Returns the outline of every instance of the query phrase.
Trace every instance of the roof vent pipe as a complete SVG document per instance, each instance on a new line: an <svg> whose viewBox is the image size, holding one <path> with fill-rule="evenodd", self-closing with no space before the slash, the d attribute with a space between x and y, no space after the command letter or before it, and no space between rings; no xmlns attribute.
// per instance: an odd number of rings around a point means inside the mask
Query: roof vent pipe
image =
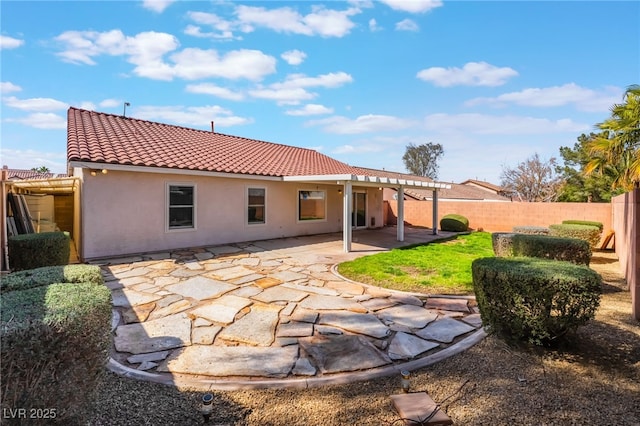
<svg viewBox="0 0 640 426"><path fill-rule="evenodd" d="M211 132L214 133L215 133L214 126L214 121L211 121Z"/></svg>

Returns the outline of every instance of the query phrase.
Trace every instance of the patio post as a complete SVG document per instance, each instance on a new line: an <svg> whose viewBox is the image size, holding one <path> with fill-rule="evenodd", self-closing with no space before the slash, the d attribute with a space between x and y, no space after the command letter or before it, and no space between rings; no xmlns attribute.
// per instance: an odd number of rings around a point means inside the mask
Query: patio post
<svg viewBox="0 0 640 426"><path fill-rule="evenodd" d="M433 193L432 200L433 198L432 209L432 231L433 235L437 235L438 233L438 191L435 189L433 189Z"/></svg>
<svg viewBox="0 0 640 426"><path fill-rule="evenodd" d="M351 251L352 235L352 216L351 212L352 198L352 185L351 181L345 181L343 188L343 250L347 253Z"/></svg>
<svg viewBox="0 0 640 426"><path fill-rule="evenodd" d="M397 190L398 195L397 200L398 217L397 218L397 240L403 242L404 240L404 186L400 185Z"/></svg>

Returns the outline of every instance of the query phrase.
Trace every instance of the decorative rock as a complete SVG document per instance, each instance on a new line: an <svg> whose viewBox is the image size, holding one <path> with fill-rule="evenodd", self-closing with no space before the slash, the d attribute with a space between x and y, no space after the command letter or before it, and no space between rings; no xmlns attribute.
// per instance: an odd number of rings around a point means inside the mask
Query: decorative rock
<svg viewBox="0 0 640 426"><path fill-rule="evenodd" d="M225 324L229 324L233 321L235 317L244 307L249 306L252 302L248 299L230 295L225 295L214 301L199 307L191 311L190 314L195 317L202 317L210 321Z"/></svg>
<svg viewBox="0 0 640 426"><path fill-rule="evenodd" d="M129 352L135 354L154 352L161 350L180 347L191 344L191 322L185 314L179 314L139 324L122 325L116 328L116 334L114 339L114 343L117 351L122 352Z"/></svg>
<svg viewBox="0 0 640 426"><path fill-rule="evenodd" d="M344 335L342 336L316 336L299 339L299 344L315 362L315 363L323 374L360 370L378 367L392 362L386 355L382 353L365 338L362 336Z"/></svg>
<svg viewBox="0 0 640 426"><path fill-rule="evenodd" d="M468 305L468 300L464 299L450 298L443 298L431 297L427 299L425 307L429 309L435 309L452 311L465 312L470 312Z"/></svg>
<svg viewBox="0 0 640 426"><path fill-rule="evenodd" d="M127 289L122 289L120 290L114 290L112 293L112 302L113 306L120 307L130 307L156 301L162 297L151 293L138 292L138 291Z"/></svg>
<svg viewBox="0 0 640 426"><path fill-rule="evenodd" d="M443 318L432 323L425 328L415 333L424 339L434 340L446 343L450 343L458 336L469 332L475 330L475 328L460 321L450 318Z"/></svg>
<svg viewBox="0 0 640 426"><path fill-rule="evenodd" d="M195 344L210 345L213 343L216 336L221 330L222 328L218 326L208 326L206 327L197 327L192 329L192 343Z"/></svg>
<svg viewBox="0 0 640 426"><path fill-rule="evenodd" d="M172 355L158 367L157 371L176 373L195 374L201 374L211 376L251 376L274 377L285 377L289 374L298 358L298 346L276 347L256 347L240 346L232 347L196 345L174 351Z"/></svg>
<svg viewBox="0 0 640 426"><path fill-rule="evenodd" d="M272 344L274 340L275 329L279 318L279 312L282 308L278 306L268 305L254 305L249 313L224 329L219 335L220 339L232 341L257 346L268 346Z"/></svg>
<svg viewBox="0 0 640 426"><path fill-rule="evenodd" d="M319 319L319 324L333 326L356 333L378 338L386 337L391 331L372 314L366 314L338 311L336 312L322 313Z"/></svg>
<svg viewBox="0 0 640 426"><path fill-rule="evenodd" d="M217 297L235 288L235 286L228 284L224 282L218 281L201 276L197 276L186 280L176 284L165 287L168 291L179 294L185 297L190 297L198 300L202 300Z"/></svg>
<svg viewBox="0 0 640 426"><path fill-rule="evenodd" d="M429 342L413 335L401 332L397 332L392 340L388 348L388 355L393 360L413 358L418 355L439 346L439 344L433 342Z"/></svg>
<svg viewBox="0 0 640 426"><path fill-rule="evenodd" d="M130 356L126 359L130 364L152 361L160 361L165 359L169 355L169 351L159 351L161 352L156 352L134 355Z"/></svg>
<svg viewBox="0 0 640 426"><path fill-rule="evenodd" d="M297 361L293 369L292 374L300 376L314 376L317 370L311 363L308 358L301 357Z"/></svg>
<svg viewBox="0 0 640 426"><path fill-rule="evenodd" d="M437 314L429 311L419 306L411 305L401 305L377 311L376 314L380 319L386 322L391 322L412 328L419 329L424 328L429 323L433 321L437 318Z"/></svg>

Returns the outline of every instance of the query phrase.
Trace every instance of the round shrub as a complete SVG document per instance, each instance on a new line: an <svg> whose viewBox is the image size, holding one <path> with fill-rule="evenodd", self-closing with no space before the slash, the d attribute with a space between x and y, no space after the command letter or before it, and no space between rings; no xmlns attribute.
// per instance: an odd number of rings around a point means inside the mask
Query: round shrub
<svg viewBox="0 0 640 426"><path fill-rule="evenodd" d="M554 224L549 226L550 231L549 235L553 236L569 238L575 238L587 241L591 247L595 247L601 239L601 230L597 226L574 224Z"/></svg>
<svg viewBox="0 0 640 426"><path fill-rule="evenodd" d="M79 265L50 266L14 272L3 277L0 281L0 293L17 290L21 290L48 285L52 283L80 283L85 282L97 284L103 284L103 279L100 268L94 265Z"/></svg>
<svg viewBox="0 0 640 426"><path fill-rule="evenodd" d="M9 263L12 270L17 271L36 268L45 266L64 265L68 264L70 253L70 239L68 234L63 232L48 232L44 233L37 233L16 235L8 238L8 245Z"/></svg>
<svg viewBox="0 0 640 426"><path fill-rule="evenodd" d="M513 228L513 232L516 233L520 234L537 235L548 235L549 233L549 229L545 227L535 226L514 226Z"/></svg>
<svg viewBox="0 0 640 426"><path fill-rule="evenodd" d="M561 224L573 224L582 225L593 226L598 227L601 232L603 229L603 223L595 221L577 220L565 220L561 222L563 223Z"/></svg>
<svg viewBox="0 0 640 426"><path fill-rule="evenodd" d="M592 253L590 246L586 241L573 238L568 238L554 237L542 235L514 234L512 241L512 248L513 256L531 257L562 261L566 261L577 264L589 265L591 259Z"/></svg>
<svg viewBox="0 0 640 426"><path fill-rule="evenodd" d="M513 257L513 237L516 235L513 233L509 233L500 232L496 233L492 233L492 245L495 256L502 257Z"/></svg>
<svg viewBox="0 0 640 426"><path fill-rule="evenodd" d="M467 218L461 215L455 214L446 214L440 221L440 229L444 231L455 232L464 232L468 230L469 222Z"/></svg>
<svg viewBox="0 0 640 426"><path fill-rule="evenodd" d="M497 258L477 258L472 264L473 285L479 310L484 324L488 326L489 331L511 339L524 340L537 345L550 344L594 317L600 301L601 279L597 273L585 266L564 262L530 258Z"/></svg>

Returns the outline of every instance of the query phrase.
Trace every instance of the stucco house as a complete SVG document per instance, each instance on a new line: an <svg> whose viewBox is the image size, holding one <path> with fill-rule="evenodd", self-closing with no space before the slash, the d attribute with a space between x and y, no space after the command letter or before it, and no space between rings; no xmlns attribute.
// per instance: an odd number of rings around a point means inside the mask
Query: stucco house
<svg viewBox="0 0 640 426"><path fill-rule="evenodd" d="M68 109L68 136L67 153L70 174L79 179L76 221L74 228L79 257L85 259L265 239L325 233L343 232L344 251L350 251L352 229L383 227L383 187L402 191L406 188L438 190L449 186L415 176L351 166L313 150L218 133L195 129L80 109ZM402 223L397 230L399 240L405 238Z"/></svg>

